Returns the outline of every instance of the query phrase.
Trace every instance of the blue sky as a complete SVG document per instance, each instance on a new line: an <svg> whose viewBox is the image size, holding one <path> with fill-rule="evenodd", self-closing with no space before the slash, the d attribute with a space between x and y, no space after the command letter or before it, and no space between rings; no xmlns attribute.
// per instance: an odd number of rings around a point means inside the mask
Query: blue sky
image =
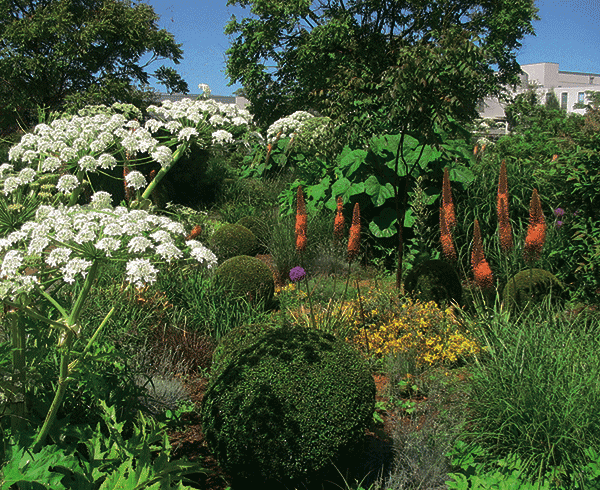
<svg viewBox="0 0 600 490"><path fill-rule="evenodd" d="M240 85L227 86L229 81L225 75L225 52L229 46L229 38L223 34L224 27L233 14L240 20L248 10L238 7L228 7L225 0L146 0L160 17L159 26L173 34L177 43L181 43L184 57L180 65L173 65L188 84L191 93L198 93L198 83L206 83L210 85L213 95L231 95ZM535 0L542 20L533 22L537 36L527 36L522 40L523 45L517 56L518 63L557 62L561 71L574 71L600 74L600 4L599 0ZM157 63L149 67L152 71L161 65Z"/></svg>

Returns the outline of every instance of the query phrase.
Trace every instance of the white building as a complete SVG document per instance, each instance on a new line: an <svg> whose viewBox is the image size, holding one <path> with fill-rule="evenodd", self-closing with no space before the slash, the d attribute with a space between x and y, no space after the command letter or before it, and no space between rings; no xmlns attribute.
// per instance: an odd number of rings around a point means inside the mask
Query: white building
<svg viewBox="0 0 600 490"><path fill-rule="evenodd" d="M562 109L581 114L585 114L585 109L575 109L574 105L579 102L586 103L586 91L600 91L600 73L587 73L560 71L558 63L545 62L532 64L520 65L524 73L521 77L521 84L516 93L524 92L528 87L533 86L540 97L542 103L546 101L551 92L555 94ZM489 99L483 101L480 110L481 117L488 118L501 119L505 117L503 104L496 99Z"/></svg>

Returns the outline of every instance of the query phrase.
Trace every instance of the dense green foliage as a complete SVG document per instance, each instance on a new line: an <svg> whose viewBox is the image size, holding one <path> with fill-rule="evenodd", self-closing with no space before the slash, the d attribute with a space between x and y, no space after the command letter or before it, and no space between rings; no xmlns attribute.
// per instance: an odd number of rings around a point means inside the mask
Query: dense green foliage
<svg viewBox="0 0 600 490"><path fill-rule="evenodd" d="M240 255L231 258L222 263L217 269L215 273L217 279L234 297L244 297L250 301L264 301L268 304L274 295L274 281L272 272L266 264L257 258L245 255Z"/></svg>
<svg viewBox="0 0 600 490"><path fill-rule="evenodd" d="M293 3L283 0L229 0L229 4L249 5L252 16L239 21L234 17L227 26L226 33L235 36L228 52L227 72L232 82L241 82L259 122L268 123L297 110L314 109L342 124L346 141L356 138L360 141L365 134L379 134L389 122L394 128L411 129L428 139L435 124L446 124L448 116L461 121L475 117L477 101L487 95L499 92L502 85L515 82L519 69L515 56L523 36L533 32L531 22L537 10L531 0L487 2L456 0L440 3L367 1L363 0L315 2L308 0ZM499 74L494 73L491 65L498 65Z"/></svg>
<svg viewBox="0 0 600 490"><path fill-rule="evenodd" d="M424 302L434 301L440 305L447 304L451 301L462 304L462 286L458 274L451 264L442 260L428 260L414 267L407 275L405 282L405 292Z"/></svg>
<svg viewBox="0 0 600 490"><path fill-rule="evenodd" d="M257 250L262 253L266 252L271 236L271 231L265 219L253 216L245 216L236 222L236 225L242 226L248 229L253 233L257 240L258 244Z"/></svg>
<svg viewBox="0 0 600 490"><path fill-rule="evenodd" d="M240 255L247 255L251 256L255 255L258 249L258 242L256 237L247 227L237 224L225 224L214 232L210 240L210 246L221 263L233 257Z"/></svg>
<svg viewBox="0 0 600 490"><path fill-rule="evenodd" d="M254 343L237 351L233 358L222 358L228 365L217 369L218 375L212 379L203 401L202 411L203 427L207 442L223 466L233 475L260 481L288 481L313 476L346 451L354 449L364 435L364 429L372 415L374 407L375 385L366 364L357 351L334 336L302 327L290 328L281 327L261 336Z"/></svg>
<svg viewBox="0 0 600 490"><path fill-rule="evenodd" d="M178 64L182 57L181 45L175 43L173 35L163 29L158 29L156 14L150 5L143 3L133 4L128 0L85 0L79 1L35 0L21 1L5 0L0 3L0 98L3 102L1 127L6 129L15 118L28 124L38 107L53 110L79 108L86 104L111 103L116 101L144 103L152 99L153 93L147 89L149 75L140 61L147 52L152 54L150 61L166 59ZM163 66L154 71L154 77L172 91L187 92L187 85L174 70Z"/></svg>

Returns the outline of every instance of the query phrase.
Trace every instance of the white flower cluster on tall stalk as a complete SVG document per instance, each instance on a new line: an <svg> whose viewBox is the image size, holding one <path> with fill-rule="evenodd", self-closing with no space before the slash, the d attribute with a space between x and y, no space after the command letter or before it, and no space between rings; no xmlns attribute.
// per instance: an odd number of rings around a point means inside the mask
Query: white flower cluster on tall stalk
<svg viewBox="0 0 600 490"><path fill-rule="evenodd" d="M281 138L291 137L299 131L305 121L314 117L314 116L307 112L303 111L297 111L294 113L276 121L267 129L267 139L270 144L274 143L276 139Z"/></svg>
<svg viewBox="0 0 600 490"><path fill-rule="evenodd" d="M214 144L222 144L232 142L234 137L223 128L232 127L249 126L252 122L252 117L248 110L241 109L234 104L224 104L211 99L200 99L196 100L185 98L178 101L163 101L161 106L150 105L147 110L155 119L147 122L146 126L158 127L163 126L172 134L179 130L178 139L185 139L187 135L186 128L195 127L203 120L216 130L212 134ZM229 136L222 134L226 132Z"/></svg>
<svg viewBox="0 0 600 490"><path fill-rule="evenodd" d="M39 281L40 274L48 273L54 276L59 275L66 283L73 283L78 276L85 277L94 261L114 261L124 263L127 280L139 287L155 281L158 270L154 264L190 257L210 268L218 262L215 255L198 241L192 240L184 241L186 233L182 225L166 217L154 215L142 210L129 210L123 207L112 208L110 194L102 191L93 195L91 204L82 206L39 206L35 220L27 222L18 230L0 239L0 299L11 299L21 293L29 293Z"/></svg>

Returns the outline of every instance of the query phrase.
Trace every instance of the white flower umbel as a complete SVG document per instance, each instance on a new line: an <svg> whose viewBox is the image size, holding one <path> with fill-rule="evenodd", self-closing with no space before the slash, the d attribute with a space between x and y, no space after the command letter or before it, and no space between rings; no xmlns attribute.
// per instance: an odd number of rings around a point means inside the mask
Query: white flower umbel
<svg viewBox="0 0 600 490"><path fill-rule="evenodd" d="M90 206L96 209L110 208L112 205L112 195L105 191L98 191L92 195L91 200Z"/></svg>
<svg viewBox="0 0 600 490"><path fill-rule="evenodd" d="M144 176L141 172L137 171L132 171L127 174L125 178L126 182L126 186L135 189L133 190L138 190L144 188L147 184L146 180Z"/></svg>
<svg viewBox="0 0 600 490"><path fill-rule="evenodd" d="M278 136L281 138L292 137L302 126L305 120L315 117L306 111L297 111L291 115L280 119L274 122L267 130L267 139L270 144L274 143Z"/></svg>
<svg viewBox="0 0 600 490"><path fill-rule="evenodd" d="M214 255L200 243L192 240L185 243L185 231L182 225L163 216L156 216L142 210L129 210L124 207L111 208L108 194L96 193L92 199L92 204L83 206L39 206L35 220L25 223L20 229L0 239L0 298L13 297L28 288L32 288L38 278L44 283L48 278L46 274L59 272L65 282L72 283L79 278L85 278L93 264L112 261L118 264L127 264L126 273L129 280L137 285L155 281L157 270L153 264L191 258L209 267L217 263ZM35 279L24 280L26 263L36 264ZM9 281L8 286L2 281Z"/></svg>
<svg viewBox="0 0 600 490"><path fill-rule="evenodd" d="M218 130L212 133L212 138L213 144L218 145L223 145L229 143L233 143L233 138L232 134L227 131L223 130Z"/></svg>
<svg viewBox="0 0 600 490"><path fill-rule="evenodd" d="M67 174L62 176L61 176L56 186L59 191L65 193L63 194L68 194L78 187L79 183L78 178L74 175Z"/></svg>
<svg viewBox="0 0 600 490"><path fill-rule="evenodd" d="M146 284L150 284L155 282L158 271L148 259L132 259L127 263L126 270L127 280L139 288L143 287Z"/></svg>

